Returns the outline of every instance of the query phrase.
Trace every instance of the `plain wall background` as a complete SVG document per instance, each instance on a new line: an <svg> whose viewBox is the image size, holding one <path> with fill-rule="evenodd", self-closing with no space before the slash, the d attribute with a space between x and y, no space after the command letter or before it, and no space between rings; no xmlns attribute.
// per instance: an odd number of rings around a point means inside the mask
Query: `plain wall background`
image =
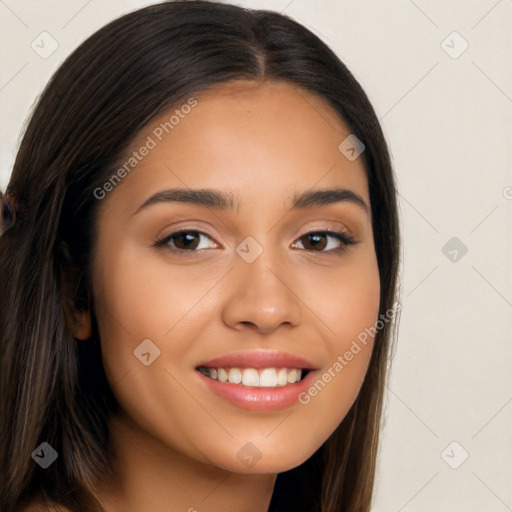
<svg viewBox="0 0 512 512"><path fill-rule="evenodd" d="M502 512L512 509L512 225L512 2L508 0L456 0L452 1L394 0L383 2L364 0L238 0L237 5L276 10L295 18L321 37L342 59L364 87L378 114L390 146L399 188L403 242L400 332L389 389L373 512ZM117 16L155 2L138 0L5 0L0 2L1 73L0 78L0 189L5 190L14 161L20 135L33 103L56 68L85 38ZM31 44L51 49L52 40L41 32L48 32L59 46L47 59L35 52Z"/></svg>

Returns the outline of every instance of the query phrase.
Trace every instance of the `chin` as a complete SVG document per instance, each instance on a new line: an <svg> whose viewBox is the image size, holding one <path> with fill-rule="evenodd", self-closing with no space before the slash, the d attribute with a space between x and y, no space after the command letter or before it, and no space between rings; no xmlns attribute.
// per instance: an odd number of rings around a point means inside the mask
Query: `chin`
<svg viewBox="0 0 512 512"><path fill-rule="evenodd" d="M313 455L319 447L313 447L308 451L301 450L299 453L296 446L292 446L287 450L278 450L267 448L271 453L265 455L265 449L259 450L254 443L248 442L237 451L235 459L230 456L226 459L226 453L219 454L219 458L210 462L215 466L234 473L251 475L264 474L276 474L288 471L301 465Z"/></svg>

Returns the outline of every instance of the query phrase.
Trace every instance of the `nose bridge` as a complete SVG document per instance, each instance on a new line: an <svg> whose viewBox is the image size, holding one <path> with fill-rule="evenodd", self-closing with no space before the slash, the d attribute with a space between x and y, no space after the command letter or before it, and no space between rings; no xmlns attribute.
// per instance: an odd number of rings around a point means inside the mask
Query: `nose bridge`
<svg viewBox="0 0 512 512"><path fill-rule="evenodd" d="M233 326L242 323L252 323L260 330L269 332L284 324L296 325L300 322L301 314L300 302L293 290L293 279L292 272L287 271L285 258L278 249L264 247L254 239L248 237L236 248L237 254L231 279L232 279L229 296L224 309L224 320Z"/></svg>
<svg viewBox="0 0 512 512"><path fill-rule="evenodd" d="M280 295L286 295L289 291L286 286L286 276L287 272L282 272L283 262L278 262L281 256L278 250L267 247L259 249L254 246L254 242L246 241L243 249L250 248L247 254L251 254L251 259L245 259L244 256L240 256L240 261L237 262L237 270L238 277L247 287L247 291L256 299L260 301L269 301L269 303L281 300Z"/></svg>

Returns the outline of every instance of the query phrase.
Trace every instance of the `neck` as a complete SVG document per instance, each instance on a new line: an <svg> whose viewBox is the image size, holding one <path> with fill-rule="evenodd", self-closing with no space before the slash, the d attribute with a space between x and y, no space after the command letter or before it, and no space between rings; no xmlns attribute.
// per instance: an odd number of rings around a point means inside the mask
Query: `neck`
<svg viewBox="0 0 512 512"><path fill-rule="evenodd" d="M112 481L101 482L97 496L107 512L139 512L144 509L156 512L180 511L185 512L259 512L267 512L277 475L273 474L238 474L190 458L163 444L148 433L144 431L125 416L112 417L111 428L111 441L114 447L118 472Z"/></svg>

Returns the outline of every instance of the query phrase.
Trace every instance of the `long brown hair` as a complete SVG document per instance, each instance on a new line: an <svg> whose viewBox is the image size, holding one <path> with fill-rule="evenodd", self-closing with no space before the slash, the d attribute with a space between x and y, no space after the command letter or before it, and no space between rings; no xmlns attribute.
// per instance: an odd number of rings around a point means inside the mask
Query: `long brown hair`
<svg viewBox="0 0 512 512"><path fill-rule="evenodd" d="M0 237L0 374L0 510L11 512L37 496L51 506L86 512L103 510L94 493L96 481L115 470L107 419L118 407L103 372L97 326L87 343L75 341L71 330L73 315L82 308L95 308L90 292L89 262L94 245L98 204L93 190L105 183L135 135L158 114L208 87L234 80L283 81L323 98L364 145L363 159L369 186L375 246L381 282L380 315L390 310L396 301L399 257L399 233L396 190L390 158L380 124L364 91L339 58L314 34L290 18L271 11L254 10L206 1L175 1L143 8L114 20L87 39L64 62L51 79L35 107L21 144L7 190L16 208L17 223ZM302 465L278 476L269 511L369 512L372 497L384 388L394 330L394 322L387 322L377 333L369 367L359 395L342 423L318 451ZM48 442L58 453L58 460L47 469L41 469L30 456L39 443Z"/></svg>

